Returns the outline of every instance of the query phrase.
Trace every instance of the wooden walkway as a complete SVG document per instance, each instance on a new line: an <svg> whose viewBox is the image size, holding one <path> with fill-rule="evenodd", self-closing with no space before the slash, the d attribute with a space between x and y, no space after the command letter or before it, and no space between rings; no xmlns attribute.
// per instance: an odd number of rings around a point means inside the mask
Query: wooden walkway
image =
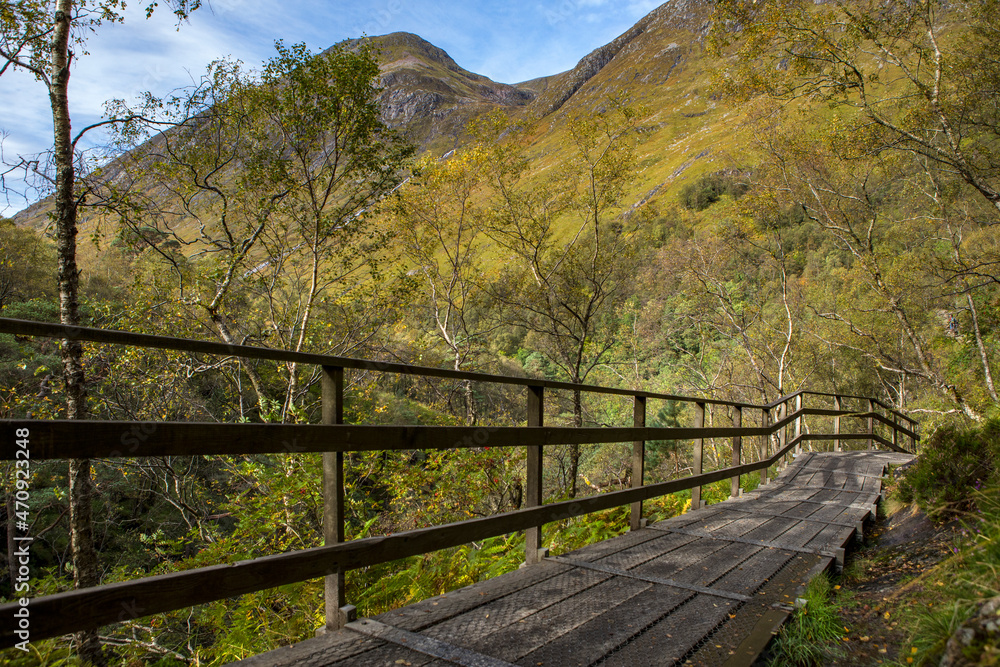
<svg viewBox="0 0 1000 667"><path fill-rule="evenodd" d="M882 493L881 478L888 464L909 461L909 455L874 451L801 454L775 481L739 498L702 508L487 581L368 619L353 621L345 629L244 660L238 664L255 667L346 665L476 666L675 665L750 665L789 615L805 581L816 574L843 562L844 550L863 529L863 522L874 514Z"/></svg>

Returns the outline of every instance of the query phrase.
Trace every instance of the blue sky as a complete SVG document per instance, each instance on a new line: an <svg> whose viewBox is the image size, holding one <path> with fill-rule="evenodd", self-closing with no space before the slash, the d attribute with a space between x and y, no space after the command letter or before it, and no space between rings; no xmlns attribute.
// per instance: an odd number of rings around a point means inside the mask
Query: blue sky
<svg viewBox="0 0 1000 667"><path fill-rule="evenodd" d="M656 0L569 0L474 3L467 0L377 0L373 2L276 2L264 0L212 0L178 27L169 12L159 11L148 21L142 15L148 1L131 2L124 24L103 26L87 41L88 54L80 57L72 74L70 95L74 127L78 129L100 118L103 101L114 98L130 99L147 90L160 95L197 79L207 63L224 55L256 66L273 54L273 41L301 42L318 51L347 38L403 31L416 33L449 53L461 67L501 82L513 83L565 71L595 48L612 40L661 3ZM0 129L3 133L2 151L5 161L46 150L51 146L51 123L45 90L27 74L9 73L0 78ZM0 214L11 214L27 204L17 180L7 179L7 197L0 198Z"/></svg>

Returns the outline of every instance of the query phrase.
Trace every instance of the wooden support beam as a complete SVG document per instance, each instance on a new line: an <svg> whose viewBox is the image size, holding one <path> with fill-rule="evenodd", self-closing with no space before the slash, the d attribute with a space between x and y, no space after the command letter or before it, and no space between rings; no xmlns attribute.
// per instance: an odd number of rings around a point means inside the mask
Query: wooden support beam
<svg viewBox="0 0 1000 667"><path fill-rule="evenodd" d="M542 506L543 497L543 447L538 444L531 444L527 446L526 466L527 474L525 500L525 506L529 508ZM544 388L540 386L528 386L527 391L527 427L542 427L544 420ZM526 532L525 553L525 563L534 564L541 561L542 533L542 524L527 528Z"/></svg>
<svg viewBox="0 0 1000 667"><path fill-rule="evenodd" d="M742 462L741 458L742 448L742 435L737 435L732 438L732 459L731 461L733 466L739 466ZM738 497L740 490L740 477L737 475L731 478L731 497ZM742 428L742 408L736 406L733 421L734 428Z"/></svg>
<svg viewBox="0 0 1000 667"><path fill-rule="evenodd" d="M783 450L787 439L787 424L785 421L787 414L787 402L782 402L777 408L777 416L776 425L781 424L777 431L778 449ZM779 466L783 467L787 463L783 460L779 462Z"/></svg>
<svg viewBox="0 0 1000 667"><path fill-rule="evenodd" d="M338 452L323 452L324 544L329 547L345 541L344 519L344 453ZM343 424L343 403L344 369L340 367L323 366L321 379L322 399L322 424ZM341 568L324 578L325 614L325 628L330 631L342 628L347 621L340 609L346 605L345 572Z"/></svg>
<svg viewBox="0 0 1000 667"><path fill-rule="evenodd" d="M389 451L420 449L463 449L483 446L484 431L491 447L538 445L614 443L644 440L748 437L772 434L795 420L793 415L764 427L657 428L613 427L530 427L400 426L338 424L241 424L174 422L124 422L88 420L44 420L0 419L0 460L15 460L18 448L13 434L20 427L31 431L32 460L59 460L71 458L129 458L151 456L228 455L279 453ZM891 421L880 413L843 413L854 418L868 418L891 426ZM803 409L802 414L829 416L833 410ZM900 434L917 436L908 429L898 426Z"/></svg>
<svg viewBox="0 0 1000 667"><path fill-rule="evenodd" d="M839 437L841 425L840 421L841 417L838 413L833 419L833 434ZM842 397L838 395L834 397L834 407L835 411L840 412L843 407ZM834 452L842 452L840 439L836 438L833 443Z"/></svg>
<svg viewBox="0 0 1000 667"><path fill-rule="evenodd" d="M698 438L694 439L693 446L693 475L700 475L703 471L703 447L704 443L703 438ZM699 429L704 427L705 413L705 403L700 402L696 402L695 407L694 428ZM692 487L692 497L691 510L701 508L701 486Z"/></svg>
<svg viewBox="0 0 1000 667"><path fill-rule="evenodd" d="M762 429L769 429L770 425L770 410L765 407L762 411L761 423ZM770 431L769 433L763 437L764 447L764 459L768 458L770 446ZM768 482L768 470L765 466L760 472L760 485L766 485Z"/></svg>
<svg viewBox="0 0 1000 667"><path fill-rule="evenodd" d="M644 476L644 464L645 440L640 440L633 441L632 460L631 487L636 488L643 486ZM646 398L636 396L633 402L633 427L646 427ZM642 526L642 501L631 504L630 519L630 530L639 530Z"/></svg>
<svg viewBox="0 0 1000 667"><path fill-rule="evenodd" d="M868 450L874 450L874 418L873 414L875 409L875 404L872 399L868 399L869 415L867 425L867 432L869 436L868 443Z"/></svg>
<svg viewBox="0 0 1000 667"><path fill-rule="evenodd" d="M891 414L892 420L892 434L891 439L893 444L893 448L896 449L899 447L899 438L898 423L897 418L894 413Z"/></svg>
<svg viewBox="0 0 1000 667"><path fill-rule="evenodd" d="M795 403L795 411L797 416L795 418L794 434L796 439L800 438L802 431L802 416L801 414L803 397L801 393L796 396ZM796 454L801 453L802 448L801 444L796 447Z"/></svg>

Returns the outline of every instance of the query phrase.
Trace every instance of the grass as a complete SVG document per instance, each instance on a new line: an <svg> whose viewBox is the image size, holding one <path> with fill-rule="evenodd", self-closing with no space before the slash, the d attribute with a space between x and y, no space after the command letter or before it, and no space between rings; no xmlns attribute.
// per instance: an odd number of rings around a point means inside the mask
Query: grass
<svg viewBox="0 0 1000 667"><path fill-rule="evenodd" d="M810 581L803 596L807 605L796 610L792 621L783 628L777 638L768 664L778 667L806 667L823 664L825 660L838 657L843 651L837 645L843 633L841 621L836 604L832 599L833 585L826 574L821 574Z"/></svg>
<svg viewBox="0 0 1000 667"><path fill-rule="evenodd" d="M977 609L983 602L1000 594L1000 487L991 487L984 491L973 495L974 509L963 518L959 541L952 556L908 586L919 603L911 618L911 642L915 649L914 662L919 665L937 664L948 640ZM967 655L971 664L995 664L983 653L990 647L974 645L968 649L977 655Z"/></svg>
<svg viewBox="0 0 1000 667"><path fill-rule="evenodd" d="M932 607L919 609L912 617L912 647L911 656L917 665L938 664L938 659L944 651L947 642L969 616L973 613L975 606L966 601L954 600L936 608Z"/></svg>

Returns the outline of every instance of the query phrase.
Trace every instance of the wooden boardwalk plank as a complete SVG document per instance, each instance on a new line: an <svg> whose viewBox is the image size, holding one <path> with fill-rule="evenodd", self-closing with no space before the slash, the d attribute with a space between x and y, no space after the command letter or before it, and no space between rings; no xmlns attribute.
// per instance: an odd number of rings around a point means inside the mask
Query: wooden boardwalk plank
<svg viewBox="0 0 1000 667"><path fill-rule="evenodd" d="M750 664L785 616L799 589L811 575L843 559L843 548L873 511L881 495L882 474L889 463L903 462L906 457L869 452L800 455L776 480L736 499L696 510L506 575L377 616L369 637L360 625L242 661L253 667L410 664L431 667L448 664L605 665Z"/></svg>
<svg viewBox="0 0 1000 667"><path fill-rule="evenodd" d="M631 609L639 604L639 597L654 588L653 584L625 578L615 578L591 591L567 600L565 604L549 608L525 620L525 623L507 627L492 635L479 638L474 645L489 653L515 663L522 661L525 657L554 644L579 641L575 637L581 633L585 627L603 615L621 607ZM691 594L673 589L673 593L662 596L665 604L675 605Z"/></svg>
<svg viewBox="0 0 1000 667"><path fill-rule="evenodd" d="M643 532L654 535L655 539L608 556L592 561L600 564L624 570L628 570L648 561L657 558L681 548L698 539L692 536L673 533L665 533L649 530ZM566 556L576 559L576 552L572 552Z"/></svg>
<svg viewBox="0 0 1000 667"><path fill-rule="evenodd" d="M385 642L351 633L338 632L325 634L314 639L281 648L242 660L238 663L245 667L292 667L298 665L305 667L321 667L336 663L385 646Z"/></svg>
<svg viewBox="0 0 1000 667"><path fill-rule="evenodd" d="M594 561L627 550L651 540L659 539L661 535L647 531L632 531L616 538L591 544L565 554L575 560Z"/></svg>
<svg viewBox="0 0 1000 667"><path fill-rule="evenodd" d="M426 632L429 636L458 641L463 645L474 646L479 644L469 644L498 630L540 614L546 614L549 609L571 600L573 606L586 606L586 600L604 597L615 597L622 594L630 596L642 591L646 586L634 586L634 590L622 592L620 582L611 582L612 576L605 573L575 568L566 574L546 581L544 586L537 586L522 590L513 595L481 606L428 628Z"/></svg>
<svg viewBox="0 0 1000 667"><path fill-rule="evenodd" d="M606 567L599 564L569 561L563 557L553 557L561 562L568 562L582 567L610 573L619 577L633 578L655 584L678 588L718 597L722 597L738 601L747 601L747 596L737 593L720 589L714 589L707 586L695 583L685 582L675 579L664 579L644 574L635 569L627 571L618 570Z"/></svg>
<svg viewBox="0 0 1000 667"><path fill-rule="evenodd" d="M706 596L697 596L687 603L643 632L640 636L612 653L604 664L625 667L640 665L673 665L678 663L705 635L723 622L733 611L735 604L731 603L721 604Z"/></svg>
<svg viewBox="0 0 1000 667"><path fill-rule="evenodd" d="M372 619L362 619L348 624L347 629L383 640L408 653L415 651L425 656L463 667L511 667L511 663L438 640L425 634L413 633L386 625Z"/></svg>
<svg viewBox="0 0 1000 667"><path fill-rule="evenodd" d="M631 600L629 604L616 607L536 650L516 662L520 665L531 666L540 664L547 665L590 665L624 644L633 637L644 632L666 617L673 623L678 617L677 611L684 621L678 624L682 628L689 627L701 614L689 615L684 609L686 605L677 605L679 595L664 592L664 587L653 586ZM711 597L715 609L726 610L736 603ZM685 598L690 599L700 596L690 595Z"/></svg>
<svg viewBox="0 0 1000 667"><path fill-rule="evenodd" d="M378 615L374 618L386 624L408 630L415 631L460 614L472 609L540 583L559 575L571 571L569 567L551 562L546 562L530 568L525 568L504 576L478 583L471 586Z"/></svg>

